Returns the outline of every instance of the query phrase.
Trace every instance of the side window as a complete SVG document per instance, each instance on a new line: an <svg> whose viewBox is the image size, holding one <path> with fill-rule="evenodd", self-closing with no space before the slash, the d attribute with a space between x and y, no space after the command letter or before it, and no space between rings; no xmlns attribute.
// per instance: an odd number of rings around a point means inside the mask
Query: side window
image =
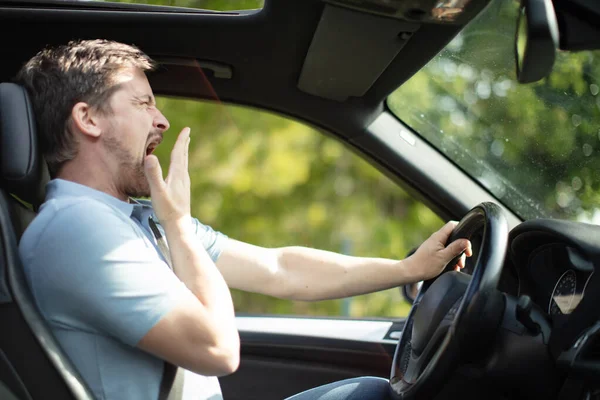
<svg viewBox="0 0 600 400"><path fill-rule="evenodd" d="M400 259L442 225L442 221L424 205L410 196L380 172L337 141L299 122L252 108L162 97L157 103L172 125L157 153L166 171L172 146L179 131L185 126L191 126L190 159L189 164L192 187L192 214L201 221L235 239L266 247L297 245L339 252L351 255ZM398 317L407 315L410 307L397 288L376 293L345 299L316 302L295 302L234 290L233 297L237 313L366 317Z"/></svg>

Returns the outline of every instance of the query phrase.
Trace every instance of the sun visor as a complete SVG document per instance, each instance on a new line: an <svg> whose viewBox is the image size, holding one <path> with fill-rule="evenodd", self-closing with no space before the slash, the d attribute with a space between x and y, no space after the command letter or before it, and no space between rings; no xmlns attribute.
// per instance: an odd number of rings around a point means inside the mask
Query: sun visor
<svg viewBox="0 0 600 400"><path fill-rule="evenodd" d="M326 4L303 65L297 87L304 92L331 100L344 101L349 97L359 97L364 95L419 28L420 24L363 13Z"/></svg>

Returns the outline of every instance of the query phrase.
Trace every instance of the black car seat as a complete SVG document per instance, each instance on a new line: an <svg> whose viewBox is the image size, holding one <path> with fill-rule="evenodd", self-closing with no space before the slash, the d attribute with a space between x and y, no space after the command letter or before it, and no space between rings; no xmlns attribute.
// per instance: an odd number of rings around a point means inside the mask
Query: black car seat
<svg viewBox="0 0 600 400"><path fill-rule="evenodd" d="M44 200L45 185L49 179L46 164L42 159L36 135L36 126L27 92L23 87L12 83L0 83L0 302L0 398L9 400L64 399L93 399L91 392L58 344L36 306L25 279L18 253L18 241L26 227L35 215L35 211Z"/></svg>

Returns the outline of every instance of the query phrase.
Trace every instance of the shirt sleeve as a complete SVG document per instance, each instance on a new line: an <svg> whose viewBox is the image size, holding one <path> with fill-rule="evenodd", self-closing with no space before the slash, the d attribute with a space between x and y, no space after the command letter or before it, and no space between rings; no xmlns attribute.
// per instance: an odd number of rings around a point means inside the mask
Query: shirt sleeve
<svg viewBox="0 0 600 400"><path fill-rule="evenodd" d="M216 263L224 248L227 241L228 237L224 234L215 230L209 226L201 223L196 218L192 218L192 221L195 227L195 234L202 244L213 261Z"/></svg>
<svg viewBox="0 0 600 400"><path fill-rule="evenodd" d="M192 222L195 228L195 233L212 260L216 263L225 246L228 239L228 236L218 231L215 231L212 227L202 224L197 218L192 218ZM151 209L152 205L151 201L146 199L135 199L138 203L142 204ZM164 229L159 225L160 232L165 235ZM154 212L152 212L153 217L158 221L158 219Z"/></svg>
<svg viewBox="0 0 600 400"><path fill-rule="evenodd" d="M196 236L214 263L216 263L223 250L228 239L228 236L214 229L207 225L202 224L198 219L192 217L192 223L194 227L194 231ZM166 236L164 229L161 225L157 225L162 235ZM158 221L156 215L152 212L153 217Z"/></svg>
<svg viewBox="0 0 600 400"><path fill-rule="evenodd" d="M158 255L153 245L145 238L141 228L122 213L106 205L99 203L92 206L88 202L73 205L58 212L48 225L35 250L35 259L31 262L37 268L32 284L45 314L54 323L64 327L93 331L112 336L126 344L135 346L154 325L180 302L191 293Z"/></svg>

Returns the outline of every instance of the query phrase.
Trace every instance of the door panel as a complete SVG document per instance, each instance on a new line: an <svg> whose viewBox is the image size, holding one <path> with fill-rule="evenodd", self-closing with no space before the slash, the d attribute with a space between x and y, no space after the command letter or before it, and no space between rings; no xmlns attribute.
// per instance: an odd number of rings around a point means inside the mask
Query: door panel
<svg viewBox="0 0 600 400"><path fill-rule="evenodd" d="M299 392L321 385L339 380L360 376L376 376L388 378L396 343L391 337L396 337L403 324L384 321L374 321L313 318L259 317L237 317L237 321L242 344L240 367L236 373L220 379L224 396L226 400L251 399L280 400Z"/></svg>

